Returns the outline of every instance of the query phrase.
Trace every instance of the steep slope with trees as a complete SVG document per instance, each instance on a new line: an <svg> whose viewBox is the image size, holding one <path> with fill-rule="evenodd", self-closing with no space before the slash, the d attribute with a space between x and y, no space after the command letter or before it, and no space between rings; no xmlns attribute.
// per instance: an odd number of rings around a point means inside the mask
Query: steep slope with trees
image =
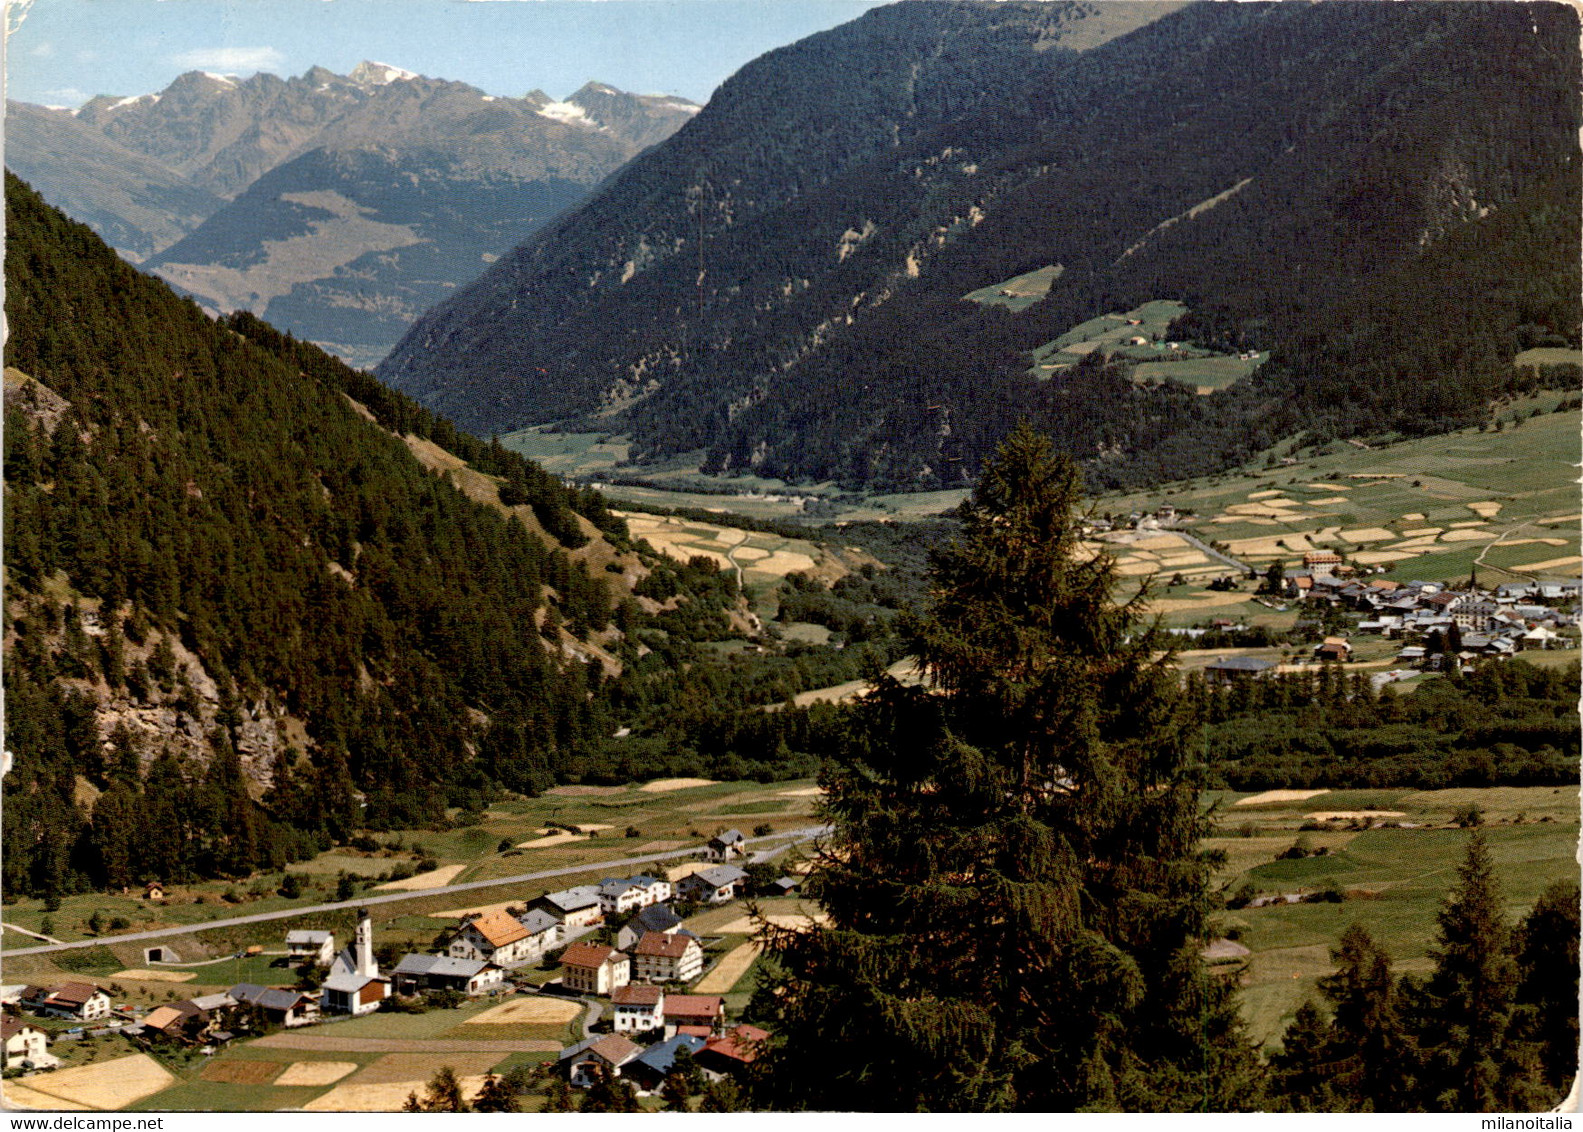
<svg viewBox="0 0 1583 1132"><path fill-rule="evenodd" d="M1219 466L1291 432L1431 431L1476 417L1522 347L1578 342L1577 18L1569 9L1448 3L1190 6L1079 52L1062 49L1068 24L1081 30L1085 6L924 3L881 9L745 67L693 123L419 324L379 371L389 381L479 429L590 415L631 435L640 458L703 450L703 466L894 488L970 483L982 458L1017 417L1028 415L1089 464L1096 486L1175 477ZM1138 388L1099 364L1040 380L1028 374L1030 351L1082 320L1160 297L1182 299L1194 312L1177 332L1202 343L1274 350L1256 379L1202 399L1181 387ZM964 294L1055 263L1064 268L1046 298L1019 312L962 301ZM782 151L804 172L777 168Z"/></svg>

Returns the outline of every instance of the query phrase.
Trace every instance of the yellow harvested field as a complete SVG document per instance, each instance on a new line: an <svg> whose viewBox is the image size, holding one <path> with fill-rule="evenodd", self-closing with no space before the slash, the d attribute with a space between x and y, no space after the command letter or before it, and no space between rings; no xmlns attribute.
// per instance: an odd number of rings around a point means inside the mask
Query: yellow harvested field
<svg viewBox="0 0 1583 1132"><path fill-rule="evenodd" d="M347 1085L362 1085L417 1082L426 1082L441 1065L449 1065L460 1077L481 1076L505 1055L497 1052L387 1052L348 1081Z"/></svg>
<svg viewBox="0 0 1583 1132"><path fill-rule="evenodd" d="M1273 789L1237 800L1233 805L1246 806L1305 800L1329 792L1328 789L1303 789L1299 790L1283 789Z"/></svg>
<svg viewBox="0 0 1583 1132"><path fill-rule="evenodd" d="M1410 539L1437 535L1441 533L1444 528L1436 527L1407 529L1402 531L1402 537Z"/></svg>
<svg viewBox="0 0 1583 1132"><path fill-rule="evenodd" d="M1557 570L1567 567L1574 567L1583 562L1583 558L1576 556L1571 556L1552 559L1513 567L1514 570L1529 571L1542 571Z"/></svg>
<svg viewBox="0 0 1583 1132"><path fill-rule="evenodd" d="M1162 556L1160 560L1160 565L1166 567L1173 567L1202 564L1208 561L1205 555L1197 551L1182 554Z"/></svg>
<svg viewBox="0 0 1583 1132"><path fill-rule="evenodd" d="M1132 550L1157 550L1179 548L1187 545L1186 541L1177 535L1169 534L1149 537L1133 541L1128 544Z"/></svg>
<svg viewBox="0 0 1583 1132"><path fill-rule="evenodd" d="M568 831L559 829L551 831L544 831L538 838L519 843L515 847L520 849L539 848L546 848L582 840L582 836L574 834Z"/></svg>
<svg viewBox="0 0 1583 1132"><path fill-rule="evenodd" d="M1224 508L1227 514L1246 516L1250 515L1280 518L1293 514L1290 509L1263 503L1232 504Z"/></svg>
<svg viewBox="0 0 1583 1132"><path fill-rule="evenodd" d="M1466 503L1468 509L1482 518L1487 519L1494 518L1502 508L1502 504L1494 501Z"/></svg>
<svg viewBox="0 0 1583 1132"><path fill-rule="evenodd" d="M807 927L810 922L821 925L829 923L829 916L820 910L812 914L788 913L773 913L765 917L768 923L778 927L798 929ZM758 929L758 925L751 917L743 916L735 919L717 929L720 934L754 934Z"/></svg>
<svg viewBox="0 0 1583 1132"><path fill-rule="evenodd" d="M284 1086L322 1086L332 1084L358 1069L358 1063L331 1061L302 1061L291 1063L273 1084Z"/></svg>
<svg viewBox="0 0 1583 1132"><path fill-rule="evenodd" d="M465 863L445 866L426 872L417 874L407 879L392 881L374 886L375 890L402 891L414 891L440 887L448 884L464 870Z"/></svg>
<svg viewBox="0 0 1583 1132"><path fill-rule="evenodd" d="M750 547L745 547L735 551L735 556L739 562L751 562L770 557L770 552L762 548Z"/></svg>
<svg viewBox="0 0 1583 1132"><path fill-rule="evenodd" d="M1330 497L1310 500L1307 501L1310 506L1316 506L1340 504L1348 502L1347 498L1343 496L1334 496Z"/></svg>
<svg viewBox="0 0 1583 1132"><path fill-rule="evenodd" d="M1252 594L1223 593L1210 591L1193 598L1174 598L1152 599L1146 604L1149 612L1162 613L1178 612L1186 610L1206 610L1224 608L1248 603L1253 600Z"/></svg>
<svg viewBox="0 0 1583 1132"><path fill-rule="evenodd" d="M1132 559L1119 561L1115 568L1116 576L1126 577L1145 576L1159 572L1160 564L1153 561Z"/></svg>
<svg viewBox="0 0 1583 1132"><path fill-rule="evenodd" d="M1488 531L1469 529L1457 529L1448 531L1440 536L1440 542L1488 541L1498 537Z"/></svg>
<svg viewBox="0 0 1583 1132"><path fill-rule="evenodd" d="M423 1096L432 1073L424 1077L392 1082L362 1083L348 1082L303 1105L301 1110L312 1112L400 1112L410 1094L416 1093L419 1097ZM479 1093L485 1079L482 1074L458 1078L464 1097L471 1099ZM440 1059L449 1062L449 1055Z"/></svg>
<svg viewBox="0 0 1583 1132"><path fill-rule="evenodd" d="M1576 523L1583 519L1583 514L1573 514L1564 516L1534 520L1534 522L1540 525L1558 525L1564 523Z"/></svg>
<svg viewBox="0 0 1583 1132"><path fill-rule="evenodd" d="M786 791L778 792L777 796L788 798L811 797L823 795L825 792L822 787L815 786Z"/></svg>
<svg viewBox="0 0 1583 1132"><path fill-rule="evenodd" d="M3 1099L7 1108L52 1111L89 1111L89 1106L72 1103L35 1090L15 1080L9 1080L0 1085L0 1095ZM44 1074L36 1074L28 1080L43 1079Z"/></svg>
<svg viewBox="0 0 1583 1132"><path fill-rule="evenodd" d="M39 1091L88 1108L105 1110L120 1109L133 1102L162 1091L177 1079L146 1053L129 1056L28 1078L29 1085Z"/></svg>
<svg viewBox="0 0 1583 1132"><path fill-rule="evenodd" d="M476 913L485 915L494 912L504 911L511 907L524 907L527 902L527 898L519 898L514 900L504 901L486 905L452 909L429 913L429 918L449 920Z"/></svg>
<svg viewBox="0 0 1583 1132"><path fill-rule="evenodd" d="M668 778L650 781L639 787L640 791L647 793L659 793L704 786L714 785L717 781L701 778Z"/></svg>
<svg viewBox="0 0 1583 1132"><path fill-rule="evenodd" d="M712 866L710 862L694 861L667 868L666 873L666 879L673 883Z"/></svg>
<svg viewBox="0 0 1583 1132"><path fill-rule="evenodd" d="M1448 524L1450 528L1476 528L1486 526L1486 520L1471 520L1467 521L1452 522Z"/></svg>
<svg viewBox="0 0 1583 1132"><path fill-rule="evenodd" d="M1423 522L1427 516L1423 513L1418 513L1409 513L1401 515L1401 520L1405 522Z"/></svg>
<svg viewBox="0 0 1583 1132"><path fill-rule="evenodd" d="M1399 546L1391 550L1358 552L1351 557L1353 561L1362 565L1382 565L1415 557L1422 553L1427 553L1427 549L1417 549L1403 546Z"/></svg>
<svg viewBox="0 0 1583 1132"><path fill-rule="evenodd" d="M1283 535L1281 536L1265 536L1243 539L1228 540L1226 544L1227 552L1234 556L1275 556L1293 552L1294 548L1288 544L1290 539L1300 543L1304 541L1303 536Z"/></svg>
<svg viewBox="0 0 1583 1132"><path fill-rule="evenodd" d="M783 576L788 573L813 570L815 563L809 555L791 551L777 550L767 558L755 564L754 569L760 571Z"/></svg>
<svg viewBox="0 0 1583 1132"><path fill-rule="evenodd" d="M1393 540L1399 537L1393 532L1383 528L1363 528L1338 532L1340 538L1350 543L1361 543Z"/></svg>
<svg viewBox="0 0 1583 1132"><path fill-rule="evenodd" d="M1567 546L1567 540L1554 538L1524 538L1517 539L1502 540L1501 545L1509 547L1514 546L1538 544L1550 546Z"/></svg>
<svg viewBox="0 0 1583 1132"><path fill-rule="evenodd" d="M750 941L737 947L726 955L693 987L692 992L700 994L724 994L730 991L755 960L760 952L760 944Z"/></svg>
<svg viewBox="0 0 1583 1132"><path fill-rule="evenodd" d="M1346 478L1366 480L1385 480L1406 478L1406 473L1348 473ZM1335 490L1343 490L1336 486Z"/></svg>
<svg viewBox="0 0 1583 1132"><path fill-rule="evenodd" d="M1251 493L1246 497L1250 500L1258 500L1276 496L1280 496L1286 493L1280 489L1271 489Z"/></svg>
<svg viewBox="0 0 1583 1132"><path fill-rule="evenodd" d="M119 979L178 983L191 981L196 978L196 973L187 971L151 970L145 969L128 969L114 973L110 978Z"/></svg>
<svg viewBox="0 0 1583 1132"><path fill-rule="evenodd" d="M518 1023L564 1023L582 1014L583 1005L577 1001L536 996L519 996L465 1020L467 1024L481 1024L488 1025Z"/></svg>
<svg viewBox="0 0 1583 1132"><path fill-rule="evenodd" d="M1353 490L1351 486L1335 484L1317 483L1310 483L1305 485L1310 488L1322 490L1341 492L1347 492Z"/></svg>
<svg viewBox="0 0 1583 1132"><path fill-rule="evenodd" d="M1353 810L1347 811L1323 811L1305 814L1307 818L1320 821L1364 819L1373 818L1394 818L1406 816L1404 811L1383 811L1373 810L1369 811Z"/></svg>

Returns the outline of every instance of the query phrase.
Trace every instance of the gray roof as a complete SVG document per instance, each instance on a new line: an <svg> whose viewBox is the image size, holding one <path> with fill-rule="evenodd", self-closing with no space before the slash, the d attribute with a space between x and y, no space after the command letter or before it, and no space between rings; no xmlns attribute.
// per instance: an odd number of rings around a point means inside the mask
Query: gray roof
<svg viewBox="0 0 1583 1132"><path fill-rule="evenodd" d="M239 984L230 988L229 995L237 1001L255 1004L266 1009L285 1011L296 1007L305 996L302 992L279 988L265 987L255 984Z"/></svg>
<svg viewBox="0 0 1583 1132"><path fill-rule="evenodd" d="M355 993L359 991L370 982L378 980L376 976L364 976L349 972L337 972L323 982L321 989L348 993Z"/></svg>
<svg viewBox="0 0 1583 1132"><path fill-rule="evenodd" d="M295 943L299 944L322 945L325 941L333 939L333 933L325 930L293 930L286 934L285 940L288 945Z"/></svg>
<svg viewBox="0 0 1583 1132"><path fill-rule="evenodd" d="M491 964L482 960L462 959L444 955L409 953L396 966L393 973L404 975L436 975L450 977L471 978Z"/></svg>
<svg viewBox="0 0 1583 1132"><path fill-rule="evenodd" d="M518 922L531 934L535 935L558 927L560 923L554 916L540 909L534 909L526 912L518 918Z"/></svg>
<svg viewBox="0 0 1583 1132"><path fill-rule="evenodd" d="M651 931L667 931L683 922L668 905L654 904L639 910L628 925L635 926Z"/></svg>
<svg viewBox="0 0 1583 1132"><path fill-rule="evenodd" d="M687 1034L678 1034L653 1046L633 1060L661 1075L668 1074L674 1063L679 1049L686 1047L690 1053L696 1053L707 1044L704 1038Z"/></svg>
<svg viewBox="0 0 1583 1132"><path fill-rule="evenodd" d="M724 845L730 845L745 841L743 834L738 830L733 828L723 832L711 839L711 844L716 843Z"/></svg>
<svg viewBox="0 0 1583 1132"><path fill-rule="evenodd" d="M545 894L541 899L549 902L565 912L576 911L598 903L598 890L596 886L585 885Z"/></svg>
<svg viewBox="0 0 1583 1132"><path fill-rule="evenodd" d="M698 871L685 880L696 880L715 888L720 888L747 878L748 874L743 870L735 866L729 865L721 865Z"/></svg>
<svg viewBox="0 0 1583 1132"><path fill-rule="evenodd" d="M228 993L223 992L196 997L190 1000L193 1005L206 1012L231 1006L236 1005L236 1000Z"/></svg>

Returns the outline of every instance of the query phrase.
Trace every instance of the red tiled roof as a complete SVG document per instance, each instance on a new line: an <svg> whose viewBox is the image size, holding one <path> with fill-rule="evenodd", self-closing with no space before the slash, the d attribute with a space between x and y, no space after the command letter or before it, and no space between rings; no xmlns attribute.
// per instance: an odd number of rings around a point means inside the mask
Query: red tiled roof
<svg viewBox="0 0 1583 1132"><path fill-rule="evenodd" d="M26 1028L32 1028L29 1023L20 1018L8 1014L0 1018L0 1040L7 1040Z"/></svg>
<svg viewBox="0 0 1583 1132"><path fill-rule="evenodd" d="M638 955L679 959L685 955L688 948L693 942L689 937L661 932L645 932L634 949L634 954Z"/></svg>
<svg viewBox="0 0 1583 1132"><path fill-rule="evenodd" d="M637 1006L652 1007L660 1004L664 994L663 989L657 986L637 984L628 984L615 990L611 997L613 1004L619 1006Z"/></svg>
<svg viewBox="0 0 1583 1132"><path fill-rule="evenodd" d="M676 1027L677 1033L692 1036L701 1037L707 1039L711 1036L713 1032L712 1028L707 1026L682 1024Z"/></svg>
<svg viewBox="0 0 1583 1132"><path fill-rule="evenodd" d="M99 992L99 988L93 985L79 982L69 982L53 989L50 994L50 999L64 1005L74 1005L81 1006Z"/></svg>
<svg viewBox="0 0 1583 1132"><path fill-rule="evenodd" d="M561 965L588 968L598 968L614 955L622 954L607 945L592 944L579 941L573 943L566 948L561 957Z"/></svg>
<svg viewBox="0 0 1583 1132"><path fill-rule="evenodd" d="M498 948L525 938L531 934L516 918L504 911L497 911L481 915L469 924L492 948Z"/></svg>
<svg viewBox="0 0 1583 1132"><path fill-rule="evenodd" d="M588 1052L597 1054L612 1064L620 1066L641 1052L640 1047L621 1035L610 1035L588 1047Z"/></svg>
<svg viewBox="0 0 1583 1132"><path fill-rule="evenodd" d="M705 1050L746 1064L753 1061L759 1053L759 1044L769 1037L768 1032L752 1025L743 1024L736 1027L725 1034L708 1042Z"/></svg>
<svg viewBox="0 0 1583 1132"><path fill-rule="evenodd" d="M686 1016L703 1016L718 1017L723 1011L723 999L719 996L695 995L668 995L665 1000L664 1012L667 1017Z"/></svg>

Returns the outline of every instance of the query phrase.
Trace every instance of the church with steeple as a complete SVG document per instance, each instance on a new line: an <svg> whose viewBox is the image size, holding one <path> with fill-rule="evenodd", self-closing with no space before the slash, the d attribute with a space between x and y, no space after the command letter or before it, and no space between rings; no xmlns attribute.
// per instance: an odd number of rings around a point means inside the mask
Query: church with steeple
<svg viewBox="0 0 1583 1132"><path fill-rule="evenodd" d="M380 975L373 951L371 919L366 909L360 909L357 926L352 943L335 956L328 975L321 988L321 1010L325 1013L365 1014L378 1009L380 1004L390 993L390 980Z"/></svg>

